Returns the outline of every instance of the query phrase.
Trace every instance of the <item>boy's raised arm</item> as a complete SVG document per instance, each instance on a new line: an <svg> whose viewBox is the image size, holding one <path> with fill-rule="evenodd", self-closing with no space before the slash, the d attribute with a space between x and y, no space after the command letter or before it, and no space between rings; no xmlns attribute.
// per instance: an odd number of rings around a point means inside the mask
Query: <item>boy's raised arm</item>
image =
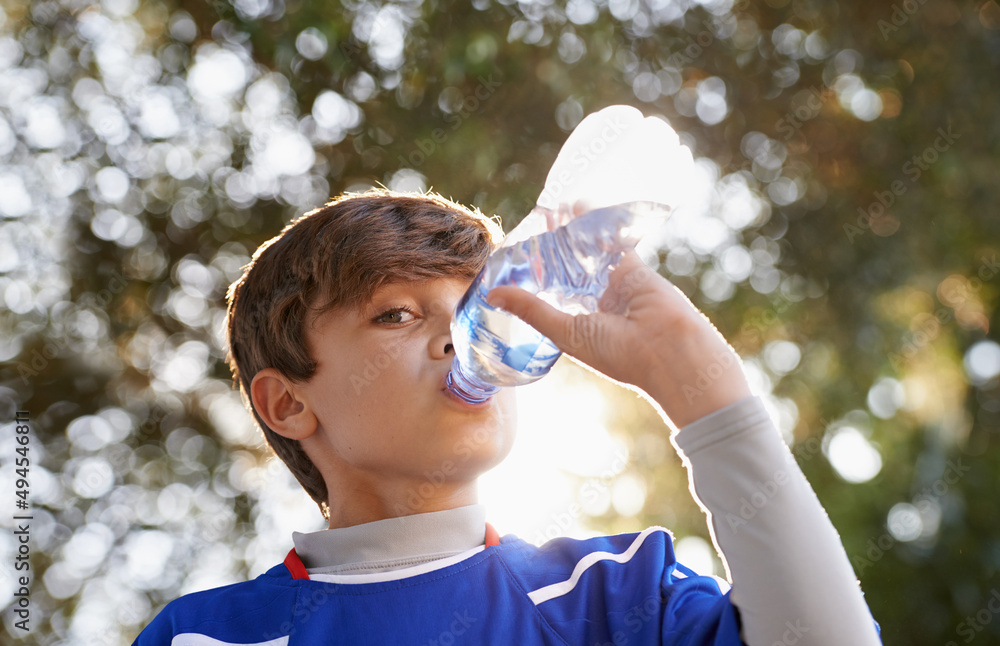
<svg viewBox="0 0 1000 646"><path fill-rule="evenodd" d="M735 352L705 316L673 284L646 267L636 253L629 252L615 271L596 315L567 316L531 294L509 286L494 289L487 300L525 320L556 343L563 351L615 380L637 386L653 398L680 431L672 438L687 466L694 495L708 515L713 536L725 560L733 584L732 601L740 611L743 641L752 646L794 642L828 646L877 644L881 643L854 573L836 531L758 398L753 397ZM710 384L697 386L699 374L716 376Z"/></svg>

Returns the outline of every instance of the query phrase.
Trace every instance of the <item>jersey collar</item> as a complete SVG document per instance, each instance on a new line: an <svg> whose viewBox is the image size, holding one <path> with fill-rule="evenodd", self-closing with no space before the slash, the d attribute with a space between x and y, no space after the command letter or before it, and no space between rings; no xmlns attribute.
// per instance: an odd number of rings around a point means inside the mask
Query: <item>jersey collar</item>
<svg viewBox="0 0 1000 646"><path fill-rule="evenodd" d="M293 579L306 580L310 579L307 569L293 547L289 552L284 560L284 565L287 568ZM498 545L500 541L498 532L491 524L487 522L485 528L484 547L489 548Z"/></svg>

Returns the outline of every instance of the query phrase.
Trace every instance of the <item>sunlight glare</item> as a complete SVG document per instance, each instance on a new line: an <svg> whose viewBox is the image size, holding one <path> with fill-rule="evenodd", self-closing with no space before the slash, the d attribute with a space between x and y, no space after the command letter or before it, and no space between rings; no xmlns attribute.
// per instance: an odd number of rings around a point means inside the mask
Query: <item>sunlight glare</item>
<svg viewBox="0 0 1000 646"><path fill-rule="evenodd" d="M628 462L628 450L610 435L604 425L606 402L597 386L567 379L569 366L562 360L543 380L518 388L518 437L511 453L503 463L480 479L480 500L487 508L488 518L501 534L513 533L527 541L538 544L557 536L581 537L590 533L585 526L587 514L577 494L587 486L592 490L605 489ZM581 488L578 480L585 477L588 484Z"/></svg>

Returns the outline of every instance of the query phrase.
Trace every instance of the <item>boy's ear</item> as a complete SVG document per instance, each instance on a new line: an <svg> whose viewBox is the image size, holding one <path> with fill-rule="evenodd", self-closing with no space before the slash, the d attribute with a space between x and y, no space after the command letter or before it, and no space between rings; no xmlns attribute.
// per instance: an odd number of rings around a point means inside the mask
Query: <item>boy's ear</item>
<svg viewBox="0 0 1000 646"><path fill-rule="evenodd" d="M275 369L269 368L260 371L255 375L251 383L251 396L254 407L265 423L278 434L289 439L300 440L312 435L317 427L317 420L307 404L299 399L299 394L291 381Z"/></svg>

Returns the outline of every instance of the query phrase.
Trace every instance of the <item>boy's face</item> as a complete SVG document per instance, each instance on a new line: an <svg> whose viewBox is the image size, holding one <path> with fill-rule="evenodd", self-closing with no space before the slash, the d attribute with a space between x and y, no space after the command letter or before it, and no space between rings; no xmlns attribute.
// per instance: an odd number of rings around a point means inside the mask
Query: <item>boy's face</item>
<svg viewBox="0 0 1000 646"><path fill-rule="evenodd" d="M311 381L298 387L300 393L317 418L317 430L303 445L330 485L355 489L351 491L331 489L331 499L396 487L412 513L419 512L430 499L447 497L454 485L469 487L477 476L499 463L511 449L515 427L515 410L512 389L503 389L484 404L470 406L452 397L443 386L455 354L449 332L455 306L472 281L459 278L439 278L420 282L388 284L376 291L370 304L355 308L339 308L320 317L305 327L308 347L318 366Z"/></svg>

